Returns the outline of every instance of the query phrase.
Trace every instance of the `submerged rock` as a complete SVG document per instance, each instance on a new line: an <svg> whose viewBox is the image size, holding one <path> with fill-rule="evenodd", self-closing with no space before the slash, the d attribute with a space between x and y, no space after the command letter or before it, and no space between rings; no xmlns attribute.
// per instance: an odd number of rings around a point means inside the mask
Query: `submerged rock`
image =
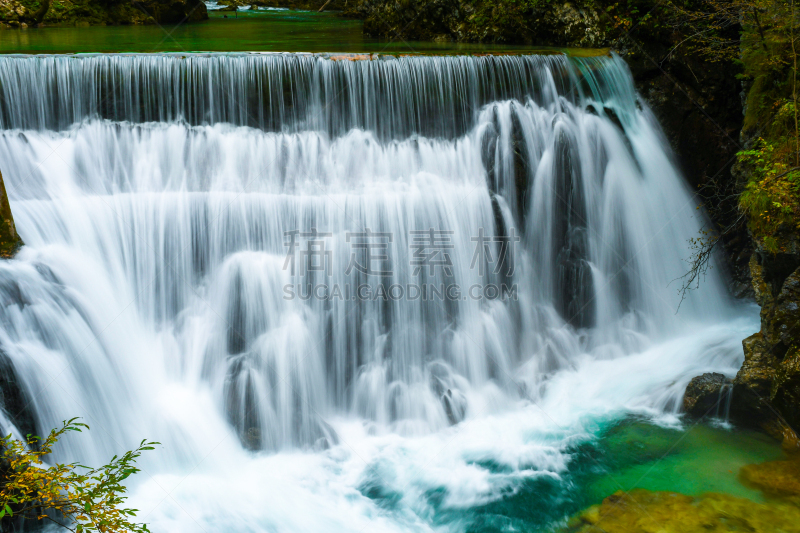
<svg viewBox="0 0 800 533"><path fill-rule="evenodd" d="M785 459L748 465L739 468L738 481L748 487L762 491L768 500L762 503L732 495L715 492L694 496L668 491L654 491L635 489L628 492L618 491L604 499L602 503L587 508L570 519L566 531L574 533L666 533L721 532L780 533L800 532L800 455L790 455ZM719 382L718 378L711 375L704 381ZM714 470L701 469L703 477ZM692 484L692 490L703 490Z"/></svg>
<svg viewBox="0 0 800 533"><path fill-rule="evenodd" d="M770 497L800 497L800 456L787 460L766 462L761 464L747 465L740 470L740 477L745 484L752 486L761 490Z"/></svg>
<svg viewBox="0 0 800 533"><path fill-rule="evenodd" d="M800 532L800 508L785 502L758 503L745 499L722 494L710 494L694 497L672 492L657 492L635 489L628 492L619 491L608 497L602 503L589 508L570 520L567 531L583 533L701 533L743 531L754 533Z"/></svg>
<svg viewBox="0 0 800 533"><path fill-rule="evenodd" d="M726 415L728 411L732 381L721 373L707 373L692 379L686 389L683 401L683 410L694 417L715 416Z"/></svg>
<svg viewBox="0 0 800 533"><path fill-rule="evenodd" d="M463 420L466 413L467 402L465 396L461 392L457 390L454 392L449 388L442 397L442 403L449 422L453 425L457 424Z"/></svg>

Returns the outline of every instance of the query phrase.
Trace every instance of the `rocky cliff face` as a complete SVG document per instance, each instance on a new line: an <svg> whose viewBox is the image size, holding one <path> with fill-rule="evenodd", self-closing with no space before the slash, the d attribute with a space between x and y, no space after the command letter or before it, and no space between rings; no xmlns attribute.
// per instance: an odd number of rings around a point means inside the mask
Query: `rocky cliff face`
<svg viewBox="0 0 800 533"><path fill-rule="evenodd" d="M753 239L755 248L749 262L755 299L761 307L761 330L743 341L745 361L733 381L720 374L707 374L693 378L686 390L683 406L685 411L693 417L720 416L723 411L739 424L761 428L781 441L788 451L800 451L800 441L796 432L800 426L800 246L795 235L786 234L786 252L770 253L757 239Z"/></svg>
<svg viewBox="0 0 800 533"><path fill-rule="evenodd" d="M208 19L206 7L202 0L0 0L0 26L21 27L43 24L64 25L119 24L173 24Z"/></svg>
<svg viewBox="0 0 800 533"><path fill-rule="evenodd" d="M734 381L734 404L738 420L762 426L776 436L796 443L796 432L800 425L800 249L797 242L797 235L792 235L788 253L772 254L756 243L756 249L751 258L750 266L756 299L761 307L761 330L743 341L745 360Z"/></svg>

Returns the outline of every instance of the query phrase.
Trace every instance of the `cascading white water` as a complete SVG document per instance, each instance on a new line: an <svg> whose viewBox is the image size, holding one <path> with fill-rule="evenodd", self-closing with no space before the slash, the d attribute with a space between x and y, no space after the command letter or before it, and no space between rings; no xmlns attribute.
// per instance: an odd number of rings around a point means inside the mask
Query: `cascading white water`
<svg viewBox="0 0 800 533"><path fill-rule="evenodd" d="M437 519L439 509L466 509L507 496L532 476L559 476L569 463L566 446L590 433L599 421L627 413L674 414L688 379L707 370L733 374L742 358L740 340L755 327L753 318L730 302L717 268L680 306L675 281L685 271L689 241L705 224L623 62L615 56L571 60L564 56L377 58L353 61L298 54L189 55L6 56L0 59L0 163L19 232L26 244L15 260L0 264L0 350L13 366L40 432L78 415L94 427L90 434L65 440L58 457L97 463L147 437L165 444L148 458L134 498L153 531L324 531L468 529L468 522ZM382 233L376 277L348 267L370 261L356 234ZM305 272L301 262L310 240L319 243L324 269ZM410 286L460 289L440 297L409 297ZM307 284L341 288L342 297L309 297ZM492 298L485 287L511 287L509 298ZM423 252L420 243L432 229L439 240ZM484 255L476 254L480 234L492 238ZM419 267L420 254L449 261ZM480 466L482 460L506 466L500 473ZM383 296L389 286L406 292L401 298ZM496 267L505 241L507 263ZM291 232L303 233L294 250Z"/></svg>

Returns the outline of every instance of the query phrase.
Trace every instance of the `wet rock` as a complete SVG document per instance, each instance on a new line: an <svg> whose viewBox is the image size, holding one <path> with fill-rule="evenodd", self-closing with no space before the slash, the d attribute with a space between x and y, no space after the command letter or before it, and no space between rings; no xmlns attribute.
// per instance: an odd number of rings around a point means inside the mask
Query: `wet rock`
<svg viewBox="0 0 800 533"><path fill-rule="evenodd" d="M700 418L706 416L720 416L725 415L728 409L733 381L719 373L707 373L692 379L686 389L683 401L683 410L692 416Z"/></svg>
<svg viewBox="0 0 800 533"><path fill-rule="evenodd" d="M13 256L23 243L16 230L2 175L0 173L0 257L5 258L9 258Z"/></svg>
<svg viewBox="0 0 800 533"><path fill-rule="evenodd" d="M453 392L451 389L448 389L442 398L442 403L446 414L450 423L454 425L462 421L466 413L466 399L463 394L458 391Z"/></svg>
<svg viewBox="0 0 800 533"><path fill-rule="evenodd" d="M754 293L754 297L759 306L763 308L771 305L773 301L771 286L766 282L764 268L761 263L757 254L752 254L749 263L749 268L751 272L752 285Z"/></svg>
<svg viewBox="0 0 800 533"><path fill-rule="evenodd" d="M16 427L23 436L30 434L37 435L37 426L33 406L30 397L22 385L12 362L4 352L0 351L0 407L9 419ZM3 436L9 433L9 428L2 427Z"/></svg>
<svg viewBox="0 0 800 533"><path fill-rule="evenodd" d="M768 399L770 395L770 390L775 377L775 369L777 362L769 344L765 341L763 333L759 332L743 340L745 360L734 381L737 393L744 388L758 398Z"/></svg>
<svg viewBox="0 0 800 533"><path fill-rule="evenodd" d="M769 310L763 317L765 329L769 342L776 344L781 343L781 353L777 354L781 359L785 354L785 350L789 350L800 336L800 267L783 281L782 286L776 300Z"/></svg>
<svg viewBox="0 0 800 533"><path fill-rule="evenodd" d="M770 254L761 249L756 251L750 261L750 265L754 294L761 308L761 330L743 341L745 360L734 381L734 408L740 420L766 428L787 427L795 433L800 426L800 348L796 340L800 337L800 256L790 244L786 248L792 253ZM786 431L768 430L773 434L782 434Z"/></svg>
<svg viewBox="0 0 800 533"><path fill-rule="evenodd" d="M260 450L262 447L262 440L261 431L259 427L249 427L242 433L241 438L242 443L245 448L249 450Z"/></svg>

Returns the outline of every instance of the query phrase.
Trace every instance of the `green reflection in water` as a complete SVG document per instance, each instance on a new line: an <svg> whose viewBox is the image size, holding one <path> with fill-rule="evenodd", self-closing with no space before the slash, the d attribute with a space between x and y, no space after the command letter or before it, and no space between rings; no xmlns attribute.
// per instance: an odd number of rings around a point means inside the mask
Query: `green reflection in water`
<svg viewBox="0 0 800 533"><path fill-rule="evenodd" d="M26 53L159 52L221 51L306 52L379 53L459 53L547 51L562 51L558 49L533 48L524 46L421 42L388 42L363 36L361 21L342 18L334 13L280 10L238 11L238 14L209 11L210 20L176 26L123 26L49 27L24 29L0 30L0 53ZM588 53L602 53L605 51L592 51Z"/></svg>

